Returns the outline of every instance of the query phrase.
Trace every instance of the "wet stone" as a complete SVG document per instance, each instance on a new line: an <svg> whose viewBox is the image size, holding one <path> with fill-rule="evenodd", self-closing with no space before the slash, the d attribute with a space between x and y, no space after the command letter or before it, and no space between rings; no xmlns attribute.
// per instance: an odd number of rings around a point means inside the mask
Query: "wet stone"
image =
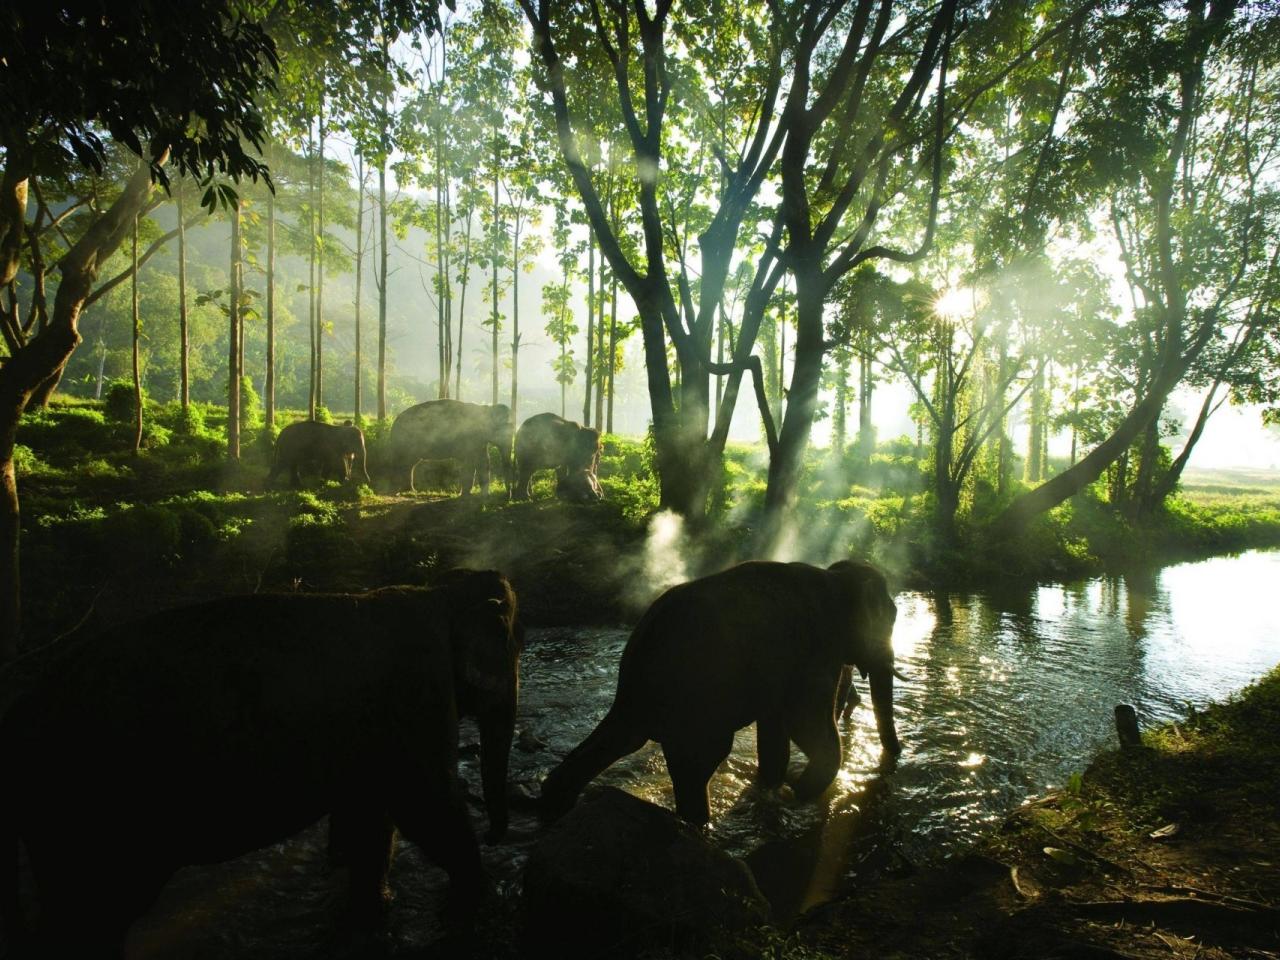
<svg viewBox="0 0 1280 960"><path fill-rule="evenodd" d="M531 955L629 956L654 948L716 950L729 955L768 919L769 908L745 863L711 846L695 829L662 808L617 789L607 787L593 790L538 842L530 854L524 874L521 910L525 939Z"/></svg>

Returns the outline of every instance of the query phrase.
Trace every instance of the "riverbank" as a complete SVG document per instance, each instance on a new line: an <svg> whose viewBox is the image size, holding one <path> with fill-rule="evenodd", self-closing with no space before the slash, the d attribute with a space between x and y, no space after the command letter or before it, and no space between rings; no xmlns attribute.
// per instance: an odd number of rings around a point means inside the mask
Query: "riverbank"
<svg viewBox="0 0 1280 960"><path fill-rule="evenodd" d="M1280 667L1237 696L1179 722L1145 733L1142 746L1104 753L1063 790L1023 806L999 830L968 853L938 867L883 876L840 900L802 916L795 929L797 956L916 958L936 957L1011 960L1052 957L1068 960L1275 958L1280 950Z"/></svg>

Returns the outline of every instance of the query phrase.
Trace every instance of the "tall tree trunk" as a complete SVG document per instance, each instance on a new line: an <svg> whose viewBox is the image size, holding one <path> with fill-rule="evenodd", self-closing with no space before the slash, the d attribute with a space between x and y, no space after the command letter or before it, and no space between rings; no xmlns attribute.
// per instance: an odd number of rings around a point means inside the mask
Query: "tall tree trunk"
<svg viewBox="0 0 1280 960"><path fill-rule="evenodd" d="M859 425L857 442L858 458L864 468L869 468L876 444L875 432L872 417L872 404L875 380L872 373L871 342L870 332L863 331L863 348L859 354Z"/></svg>
<svg viewBox="0 0 1280 960"><path fill-rule="evenodd" d="M1152 493L1152 507L1158 507L1175 491L1192 452L1202 435L1208 419L1216 411L1223 401L1214 402L1215 396L1221 385L1221 379L1216 379L1212 385L1202 404L1195 423L1180 453L1157 482Z"/></svg>
<svg viewBox="0 0 1280 960"><path fill-rule="evenodd" d="M177 184L178 280L180 343L180 373L179 396L181 408L184 413L188 410L190 401L189 378L189 325L187 303L186 251L184 200L185 196L185 179L179 179Z"/></svg>
<svg viewBox="0 0 1280 960"><path fill-rule="evenodd" d="M1149 514L1153 506L1152 502L1159 465L1160 446L1159 437L1159 412L1142 433L1138 464L1131 497L1128 504L1131 518L1137 520Z"/></svg>
<svg viewBox="0 0 1280 960"><path fill-rule="evenodd" d="M835 389L835 404L833 412L833 422L832 449L837 458L843 457L847 439L847 413L849 398L850 357L843 349L837 357Z"/></svg>
<svg viewBox="0 0 1280 960"><path fill-rule="evenodd" d="M386 358L388 266L387 241L386 176L386 160L382 158L379 165L378 177L379 195L379 265L377 281L379 298L378 307L377 409L377 416L379 423L387 419L386 391Z"/></svg>
<svg viewBox="0 0 1280 960"><path fill-rule="evenodd" d="M597 336L597 360L596 364L597 378L595 404L595 416L593 425L596 429L603 430L604 424L604 402L607 385L608 364L605 351L606 345L606 335L605 312L606 300L604 290L605 275L603 261L600 272L599 311L596 324Z"/></svg>
<svg viewBox="0 0 1280 960"><path fill-rule="evenodd" d="M500 167L500 153L496 127L492 131L493 138L494 158L492 215L492 227L493 231L491 268L492 279L491 286L492 310L491 351L491 405L497 405L499 401L499 378L498 374L499 352L499 266L500 209L499 205Z"/></svg>
<svg viewBox="0 0 1280 960"><path fill-rule="evenodd" d="M770 459L763 528L765 548L771 550L778 545L785 516L794 504L817 405L824 351L823 326L824 286L819 269L811 258L802 258L795 270L797 305L796 323L797 329L791 380L776 452ZM779 325L785 327L785 316L781 316Z"/></svg>
<svg viewBox="0 0 1280 960"><path fill-rule="evenodd" d="M1039 483L1044 477L1042 455L1045 425L1044 380L1043 365L1037 367L1034 377L1030 396L1029 413L1029 434L1024 479L1029 483Z"/></svg>
<svg viewBox="0 0 1280 960"><path fill-rule="evenodd" d="M264 380L264 417L268 437L274 437L276 432L275 375L276 371L275 342L275 228L276 224L274 194L269 189L267 199L267 254L266 277L266 364Z"/></svg>
<svg viewBox="0 0 1280 960"><path fill-rule="evenodd" d="M324 151L326 135L324 104L324 80L322 76L322 91L319 114L318 149L318 194L316 248L315 363L315 407L324 406L323 387L323 343L324 331L323 308L325 238L325 162Z"/></svg>
<svg viewBox="0 0 1280 960"><path fill-rule="evenodd" d="M608 399L606 432L610 434L614 433L614 407L617 358L617 309L618 285L616 275L611 280L609 337L607 358L608 356Z"/></svg>
<svg viewBox="0 0 1280 960"><path fill-rule="evenodd" d="M457 364L454 397L461 400L462 396L461 390L463 355L463 338L465 314L465 304L471 259L471 237L474 212L474 208L469 208L466 217L466 227L464 237L463 265L460 274L459 319L456 352Z"/></svg>
<svg viewBox="0 0 1280 960"><path fill-rule="evenodd" d="M133 449L135 455L140 454L143 429L143 401L140 374L140 320L138 286L138 216L135 212L131 236L131 253L132 263L131 286L131 310L132 332L131 355L132 381L135 407Z"/></svg>
<svg viewBox="0 0 1280 960"><path fill-rule="evenodd" d="M585 427L590 425L592 393L594 380L594 312L595 290L595 252L594 235L588 230L588 304L587 316L588 320L585 359L585 388L582 423Z"/></svg>
<svg viewBox="0 0 1280 960"><path fill-rule="evenodd" d="M316 349L316 258L317 254L315 208L315 167L314 144L308 130L308 218L309 256L308 309L309 357L308 416L314 421L316 415Z"/></svg>
<svg viewBox="0 0 1280 960"><path fill-rule="evenodd" d="M353 420L356 426L362 425L361 381L362 365L362 341L361 318L364 247L363 219L364 215L365 183L364 157L358 154L357 161L358 195L356 233L355 289L354 294L354 372Z"/></svg>
<svg viewBox="0 0 1280 960"><path fill-rule="evenodd" d="M240 460L240 393L241 371L239 367L240 353L240 322L241 274L240 245L241 215L240 201L233 203L231 218L229 308L228 387L227 453L230 460Z"/></svg>
<svg viewBox="0 0 1280 960"><path fill-rule="evenodd" d="M510 412L514 423L520 423L517 415L518 397L518 354L520 345L518 280L519 276L519 242L521 227L518 217L514 223L512 250L512 320Z"/></svg>

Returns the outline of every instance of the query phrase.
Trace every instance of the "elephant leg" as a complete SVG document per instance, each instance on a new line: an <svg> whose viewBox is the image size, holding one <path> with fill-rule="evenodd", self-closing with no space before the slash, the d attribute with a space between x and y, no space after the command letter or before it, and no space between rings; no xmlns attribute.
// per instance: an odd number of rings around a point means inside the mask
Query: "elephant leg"
<svg viewBox="0 0 1280 960"><path fill-rule="evenodd" d="M629 724L611 709L584 742L570 752L562 762L548 774L541 784L540 812L543 820L557 819L572 807L586 784L617 760L641 748L649 740L644 735L631 730Z"/></svg>
<svg viewBox="0 0 1280 960"><path fill-rule="evenodd" d="M479 481L481 494L487 497L490 486L490 469L487 446L482 452L481 456L477 463L477 472L479 476Z"/></svg>
<svg viewBox="0 0 1280 960"><path fill-rule="evenodd" d="M850 719L853 711L860 704L860 697L853 683L853 670L851 666L845 665L841 671L836 693L835 710L836 716L846 721Z"/></svg>
<svg viewBox="0 0 1280 960"><path fill-rule="evenodd" d="M389 896L387 877L392 859L394 828L390 818L384 812L369 810L344 810L331 816L329 846L330 861L339 860L350 868L349 889L349 910L355 929L372 930L381 926Z"/></svg>
<svg viewBox="0 0 1280 960"><path fill-rule="evenodd" d="M424 770L416 778L416 783L397 798L391 809L391 818L405 838L419 846L428 857L448 873L451 885L450 897L451 903L465 913L477 907L485 891L486 881L481 863L479 847L469 815L461 785L453 773Z"/></svg>
<svg viewBox="0 0 1280 960"><path fill-rule="evenodd" d="M290 469L291 483L293 488L299 488L302 484L299 468L299 462L296 460L291 464Z"/></svg>
<svg viewBox="0 0 1280 960"><path fill-rule="evenodd" d="M790 737L805 754L809 762L792 787L798 800L809 800L821 794L835 778L841 764L841 745L834 715L834 705L829 693L825 696L817 696L793 712L790 722Z"/></svg>
<svg viewBox="0 0 1280 960"><path fill-rule="evenodd" d="M757 740L758 778L761 784L768 788L775 788L783 785L790 754L790 740L785 721L780 717L760 718L757 724Z"/></svg>
<svg viewBox="0 0 1280 960"><path fill-rule="evenodd" d="M705 735L699 737L672 739L662 744L664 756L673 785L677 815L696 826L710 822L708 785L712 776L731 751L733 742L733 733L721 736Z"/></svg>

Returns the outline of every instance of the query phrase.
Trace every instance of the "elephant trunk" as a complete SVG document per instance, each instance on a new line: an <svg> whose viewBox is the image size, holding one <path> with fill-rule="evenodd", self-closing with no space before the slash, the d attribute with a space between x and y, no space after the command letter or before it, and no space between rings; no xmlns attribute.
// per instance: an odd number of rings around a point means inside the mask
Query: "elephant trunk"
<svg viewBox="0 0 1280 960"><path fill-rule="evenodd" d="M518 692L514 685L505 697L482 693L482 705L477 719L480 733L482 787L489 824L486 841L492 843L502 840L508 829L507 778L510 751L513 739Z"/></svg>
<svg viewBox="0 0 1280 960"><path fill-rule="evenodd" d="M360 459L361 473L363 478L363 482L367 485L372 485L371 479L367 471L367 452L363 447L360 452Z"/></svg>
<svg viewBox="0 0 1280 960"><path fill-rule="evenodd" d="M895 756L902 751L895 727L893 713L893 696L894 674L890 668L880 668L869 671L869 681L872 704L880 740L884 749Z"/></svg>

